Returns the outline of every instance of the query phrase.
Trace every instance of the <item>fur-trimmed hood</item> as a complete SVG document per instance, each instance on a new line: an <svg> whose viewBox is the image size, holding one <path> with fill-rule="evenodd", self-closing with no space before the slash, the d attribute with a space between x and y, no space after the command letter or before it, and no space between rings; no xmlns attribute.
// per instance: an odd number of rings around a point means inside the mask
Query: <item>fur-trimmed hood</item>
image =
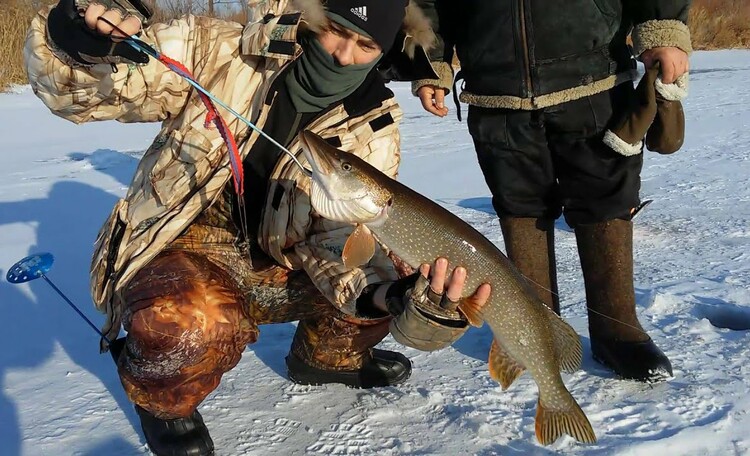
<svg viewBox="0 0 750 456"><path fill-rule="evenodd" d="M288 37L292 34L296 36L297 27L300 26L316 32L321 30L327 22L325 11L325 0L248 0L251 11L248 26L243 41L252 46L243 46L243 52L248 54L267 55L263 50L267 45L266 41L276 39L281 35ZM420 47L427 51L434 47L437 40L429 20L413 0L409 0L401 31L403 32L403 43L399 50L407 54L410 58L414 57L416 49ZM292 23L269 21L269 17L286 15L290 17L299 13L298 22ZM272 26L272 30L258 25ZM248 36L251 29L255 37ZM279 26L287 28L279 30ZM262 31L260 35L255 34Z"/></svg>

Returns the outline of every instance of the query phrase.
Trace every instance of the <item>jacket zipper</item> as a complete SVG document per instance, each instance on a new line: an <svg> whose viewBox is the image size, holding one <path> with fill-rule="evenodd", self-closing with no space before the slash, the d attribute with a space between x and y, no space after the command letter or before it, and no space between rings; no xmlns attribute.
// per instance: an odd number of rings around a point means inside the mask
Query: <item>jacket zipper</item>
<svg viewBox="0 0 750 456"><path fill-rule="evenodd" d="M525 0L519 0L521 36L524 65L526 88L528 92L527 96L532 97L534 93L534 90L531 72L530 59L527 36L525 9Z"/></svg>

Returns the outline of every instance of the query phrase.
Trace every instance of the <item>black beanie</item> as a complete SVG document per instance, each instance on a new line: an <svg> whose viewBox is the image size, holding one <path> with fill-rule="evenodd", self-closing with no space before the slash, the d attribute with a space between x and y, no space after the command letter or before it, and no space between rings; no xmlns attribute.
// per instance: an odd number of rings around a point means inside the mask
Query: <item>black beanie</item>
<svg viewBox="0 0 750 456"><path fill-rule="evenodd" d="M408 0L327 0L325 6L328 11L342 17L363 30L382 48L383 53L387 53L394 43L396 36L402 25Z"/></svg>

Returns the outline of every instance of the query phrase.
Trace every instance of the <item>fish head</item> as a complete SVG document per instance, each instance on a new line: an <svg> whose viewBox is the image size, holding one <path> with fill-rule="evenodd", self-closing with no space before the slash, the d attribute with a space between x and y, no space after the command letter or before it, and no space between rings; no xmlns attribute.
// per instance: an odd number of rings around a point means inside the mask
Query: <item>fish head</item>
<svg viewBox="0 0 750 456"><path fill-rule="evenodd" d="M304 155L312 168L310 199L313 207L323 218L335 221L362 224L376 224L387 218L387 210L392 200L392 194L383 184L389 178L376 168L355 155L335 148L319 136L304 129L299 136Z"/></svg>

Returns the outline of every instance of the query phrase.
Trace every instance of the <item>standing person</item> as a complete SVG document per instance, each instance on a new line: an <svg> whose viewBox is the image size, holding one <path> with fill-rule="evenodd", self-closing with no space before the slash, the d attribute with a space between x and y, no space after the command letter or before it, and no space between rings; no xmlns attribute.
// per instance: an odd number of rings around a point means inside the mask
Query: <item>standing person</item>
<svg viewBox="0 0 750 456"><path fill-rule="evenodd" d="M448 115L445 98L453 83L452 64L454 49L462 67L456 78L466 81L459 99L468 104L468 124L482 172L493 196L493 205L499 217L508 256L534 285L544 302L559 314L554 247L554 220L562 214L575 233L585 283L591 345L594 358L623 377L652 382L673 374L670 362L643 329L636 316L633 279L632 212L639 204L640 174L643 161L641 135L635 143L620 141L610 134L604 144L605 132L639 110L632 82L636 55L649 68L660 63L663 84L682 83L687 71L691 43L686 21L690 0L579 0L556 2L537 0L477 1L420 0L441 40L430 55L440 79L415 81L413 88L426 111L438 116ZM632 31L633 49L626 44L626 38Z"/></svg>
<svg viewBox="0 0 750 456"><path fill-rule="evenodd" d="M300 157L297 133L306 128L395 177L399 163L399 122L403 114L375 66L389 62L411 62L395 54L421 55L429 76L434 77L424 51L435 38L419 9L405 0L264 1L255 6L255 18L246 26L205 17L190 16L141 29L152 13L140 0L114 1L63 0L34 19L24 50L31 87L54 113L76 123L113 119L124 122L162 122L162 128L140 162L126 197L117 203L97 238L91 273L91 287L95 304L109 316L104 332L111 341L123 325L128 335L110 346L127 396L134 402L148 444L155 455L211 455L214 445L197 407L218 385L222 375L237 364L246 345L258 339L258 325L300 320L286 361L290 380L305 384L339 383L361 388L395 385L408 379L412 365L403 354L372 348L391 331L398 340L425 351L447 346L464 333L468 323L455 310L467 273L460 266L447 278L448 261L442 258L410 275L400 274L387 252L379 251L368 264L353 268L344 266L340 255L353 226L324 220L313 211L309 198L310 180L285 153L235 119L228 120L228 128L238 140L244 173L244 194L232 187L232 172L225 142L218 130L206 128L206 109L191 86L174 72L118 40L140 32L143 40L184 65L204 87ZM485 284L468 298L482 306L490 294ZM389 74L419 73L418 69L389 68Z"/></svg>

